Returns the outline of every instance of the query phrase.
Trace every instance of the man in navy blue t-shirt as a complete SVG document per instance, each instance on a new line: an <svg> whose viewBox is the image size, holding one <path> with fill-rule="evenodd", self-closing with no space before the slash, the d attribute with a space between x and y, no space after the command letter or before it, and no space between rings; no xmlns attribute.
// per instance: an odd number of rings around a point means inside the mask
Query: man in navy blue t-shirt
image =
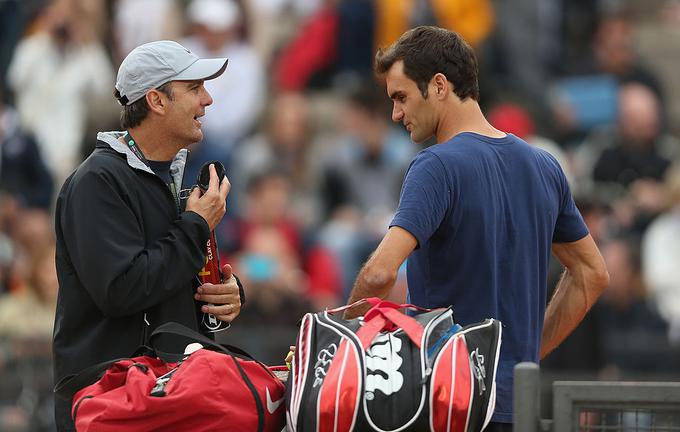
<svg viewBox="0 0 680 432"><path fill-rule="evenodd" d="M514 136L495 129L485 118L478 104L477 62L471 47L454 32L434 27L418 27L407 32L393 45L376 55L376 72L386 80L388 96L393 100L393 120L404 124L414 142L421 143L433 135L438 143L420 152L411 163L403 184L398 210L385 237L358 275L349 303L370 296L385 297L394 284L399 268L407 257L408 289L411 303L426 307L453 306L456 318L463 326L491 317L498 319L504 324L500 361L498 369L496 408L489 431L510 431L512 420L512 376L514 364L524 361L537 361L555 348L579 323L608 283L608 275L602 258L575 205L565 176L554 157ZM547 270L551 250L566 268L553 298L546 309ZM345 314L348 319L366 311L356 307Z"/></svg>

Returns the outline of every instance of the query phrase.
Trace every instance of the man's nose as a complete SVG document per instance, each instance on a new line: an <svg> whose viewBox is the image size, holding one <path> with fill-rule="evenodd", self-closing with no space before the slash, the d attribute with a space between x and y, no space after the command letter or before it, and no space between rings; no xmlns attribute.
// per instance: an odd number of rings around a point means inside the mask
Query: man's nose
<svg viewBox="0 0 680 432"><path fill-rule="evenodd" d="M403 112L396 104L393 106L392 117L392 121L395 122L400 122L403 117Z"/></svg>
<svg viewBox="0 0 680 432"><path fill-rule="evenodd" d="M213 103L213 99L209 92L206 89L205 91L203 103L204 106L208 106L212 104Z"/></svg>

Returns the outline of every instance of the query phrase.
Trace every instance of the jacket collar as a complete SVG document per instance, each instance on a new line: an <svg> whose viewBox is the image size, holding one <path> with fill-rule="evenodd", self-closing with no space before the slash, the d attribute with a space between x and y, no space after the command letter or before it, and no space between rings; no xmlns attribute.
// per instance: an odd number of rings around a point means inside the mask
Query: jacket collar
<svg viewBox="0 0 680 432"><path fill-rule="evenodd" d="M119 138L125 135L126 131L112 131L108 132L98 132L97 139L112 148L113 150L126 156L127 163L130 167L144 171L155 175L151 168L138 158L129 148L119 141ZM181 149L176 155L171 163L170 173L177 191L181 190L182 180L188 154L188 149Z"/></svg>

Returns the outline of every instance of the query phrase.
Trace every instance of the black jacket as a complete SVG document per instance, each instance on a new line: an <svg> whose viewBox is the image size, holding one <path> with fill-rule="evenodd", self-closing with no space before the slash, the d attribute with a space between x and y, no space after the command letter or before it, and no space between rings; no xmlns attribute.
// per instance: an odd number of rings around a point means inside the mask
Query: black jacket
<svg viewBox="0 0 680 432"><path fill-rule="evenodd" d="M131 356L156 326L174 320L198 331L200 321L200 309L193 297L196 277L205 261L205 246L210 234L207 222L197 213L179 211L175 198L167 185L118 140L120 133L100 133L95 150L64 183L57 201L56 216L57 251L56 256L59 290L54 333L54 356L55 382L86 367L110 359ZM177 189L181 188L181 178L187 151L183 150L176 156L171 168ZM160 340L161 351L182 352L184 342L176 340Z"/></svg>

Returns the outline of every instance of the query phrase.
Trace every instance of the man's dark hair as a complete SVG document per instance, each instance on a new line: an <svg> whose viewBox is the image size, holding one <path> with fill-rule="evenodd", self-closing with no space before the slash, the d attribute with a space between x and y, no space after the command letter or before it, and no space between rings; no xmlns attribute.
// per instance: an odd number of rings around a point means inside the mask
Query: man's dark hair
<svg viewBox="0 0 680 432"><path fill-rule="evenodd" d="M473 50L467 42L457 33L441 28L430 26L419 26L406 32L391 46L384 50L379 48L375 60L375 71L378 76L382 76L398 61L403 61L405 75L416 83L422 94L426 99L428 94L427 89L429 82L436 73L442 73L453 85L454 93L462 100L469 98L479 101L478 68L477 60Z"/></svg>
<svg viewBox="0 0 680 432"><path fill-rule="evenodd" d="M120 124L123 129L128 129L139 125L147 116L149 112L149 108L145 97L143 97L129 105L123 105L120 116ZM164 84L155 89L167 95L172 100L174 99L171 87L171 81ZM113 96L120 100L121 96L119 91L115 88Z"/></svg>

